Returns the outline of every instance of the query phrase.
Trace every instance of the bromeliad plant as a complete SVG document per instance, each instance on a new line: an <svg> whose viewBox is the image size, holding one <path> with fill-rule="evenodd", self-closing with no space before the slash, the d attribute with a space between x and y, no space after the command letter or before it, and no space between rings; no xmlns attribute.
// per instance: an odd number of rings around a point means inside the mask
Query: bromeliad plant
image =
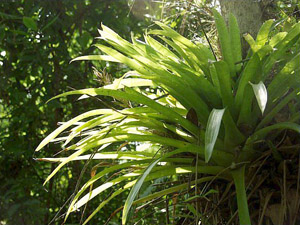
<svg viewBox="0 0 300 225"><path fill-rule="evenodd" d="M63 124L43 140L36 150L40 150L51 141L64 141L64 152L71 152L68 157L41 159L61 164L47 177L45 184L65 165L73 160L102 161L114 162L93 175L81 188L73 198L65 217L108 189L114 190L110 196L105 196L93 213L85 220L84 225L110 201L125 191L131 190L123 207L122 224L126 224L131 207L138 204L164 198L169 202L166 209L177 204L174 199L172 205L166 196L180 196L182 209L187 216L184 221L201 221L207 224L216 224L212 215L204 214L206 208L201 202L206 195L212 195L218 191L221 195L221 199L236 199L240 224L251 224L251 219L248 208L245 180L249 181L246 175L250 167L283 137L284 130L300 133L300 126L296 123L299 119L299 113L280 122L275 119L288 103L294 101L299 92L300 74L300 23L295 24L289 32L280 32L270 37L273 21L266 21L261 28L255 40L249 34L244 36L251 48L246 58L242 59L239 30L236 19L231 15L228 28L218 12L214 10L214 14L222 55L218 60L212 50L200 43L193 43L162 23L156 22L161 29L150 31L144 35L145 42L133 39L131 44L104 25L100 31L101 39L113 47L100 44L94 45L106 54L82 56L72 60L101 60L126 64L132 70L111 84L98 88L92 88L67 92L53 98L74 95L83 95L101 100L99 96L108 96L114 98L114 103L106 104L108 109L96 109L82 114ZM161 188L143 197L138 197L139 190L145 182L150 183L162 177L172 177ZM125 150L118 148L114 151L108 150L111 143L125 144L130 142L151 144L154 151ZM223 224L235 215L227 213L216 213ZM207 191L208 186L216 182L223 185L224 189ZM102 177L114 174L111 178L95 187ZM57 137L69 127L70 131L66 137ZM179 177L186 177L185 181L180 181ZM236 189L230 189L233 182ZM119 100L121 107L115 105Z"/></svg>

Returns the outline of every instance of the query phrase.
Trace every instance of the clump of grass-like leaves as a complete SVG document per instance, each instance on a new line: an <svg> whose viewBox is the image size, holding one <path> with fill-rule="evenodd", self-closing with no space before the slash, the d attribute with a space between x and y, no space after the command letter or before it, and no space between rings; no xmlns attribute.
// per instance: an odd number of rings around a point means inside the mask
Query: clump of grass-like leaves
<svg viewBox="0 0 300 225"><path fill-rule="evenodd" d="M214 15L222 53L221 60L216 59L211 49L200 43L193 43L162 23L156 22L160 29L150 31L144 35L144 42L132 38L132 43L128 42L104 25L100 31L101 39L112 47L100 44L94 45L105 54L79 57L73 60L102 60L125 64L132 70L111 84L98 88L91 88L64 93L54 98L71 95L83 95L91 97L109 96L129 107L121 107L109 105L107 109L96 109L82 114L63 124L43 140L36 150L40 150L51 141L64 140L64 152L71 152L67 157L45 158L43 160L60 163L44 182L49 181L63 166L74 160L85 160L115 162L109 166L97 171L81 188L73 198L65 217L108 189L114 190L110 196L105 196L93 213L85 220L84 225L100 210L112 200L125 191L131 190L122 209L122 224L128 223L128 216L132 206L137 206L136 213L142 215L143 208L153 205L163 208L168 222L171 218L179 224L189 224L194 221L201 221L205 224L230 224L237 223L237 214L240 224L297 224L299 207L299 124L298 100L300 77L300 23L295 24L289 32L280 32L270 36L273 20L264 22L255 40L249 35L244 35L251 48L246 59L242 59L239 30L236 19L231 15L228 28L220 15L214 10ZM109 143L151 143L149 151L122 150L109 148ZM144 183L154 187L150 193L140 198L138 194ZM70 131L66 137L56 138L69 127ZM104 182L99 181L111 174L115 174ZM157 181L161 181L163 177L168 178L158 186Z"/></svg>

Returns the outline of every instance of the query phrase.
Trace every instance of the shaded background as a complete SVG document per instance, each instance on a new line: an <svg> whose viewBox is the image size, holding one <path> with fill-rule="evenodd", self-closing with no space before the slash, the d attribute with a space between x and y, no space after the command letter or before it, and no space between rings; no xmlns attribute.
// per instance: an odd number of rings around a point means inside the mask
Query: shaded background
<svg viewBox="0 0 300 225"><path fill-rule="evenodd" d="M103 23L122 34L126 38L130 38L130 32L139 33L147 26L147 21L141 21L130 13L130 9L126 1L35 1L28 0L24 1L0 2L0 61L1 66L0 85L0 205L0 224L48 224L56 212L64 203L72 193L82 167L80 163L71 164L58 176L53 179L45 187L41 186L46 177L55 166L54 164L35 162L33 153L36 147L46 134L55 129L59 121L65 121L93 107L92 102L57 100L45 104L51 97L74 88L78 89L100 85L92 71L92 63L82 62L69 63L72 58L80 55L93 54L94 49L91 45L98 34L97 29ZM107 72L116 76L122 75L122 69L115 64L104 64L96 66L100 70L106 67ZM37 156L42 157L45 152L57 152L59 146L51 145ZM113 203L108 211L112 212L118 206ZM69 221L77 222L81 219L76 216Z"/></svg>
<svg viewBox="0 0 300 225"><path fill-rule="evenodd" d="M122 76L126 69L120 65L106 63L76 62L69 64L70 60L76 56L96 53L92 45L98 35L97 29L103 23L128 40L131 32L137 37L141 37L142 32L151 25L153 20L161 19L182 34L192 39L203 38L203 31L197 22L198 14L202 12L204 29L213 37L214 30L211 18L205 11L212 1L194 1L207 4L200 10L196 9L190 1L163 1L163 5L151 1L101 0L97 1L87 0L42 1L23 0L0 2L0 224L48 224L73 192L83 166L82 162L71 163L67 166L44 187L43 183L48 174L55 168L54 164L33 161L35 157L42 157L47 153L53 154L60 150L57 145L49 145L39 154L34 156L34 149L44 137L57 127L58 122L67 120L85 111L95 108L95 103L99 109L102 104L91 101L79 101L62 98L45 104L51 97L69 90L100 86L104 82L98 80L93 71L93 65L101 72L105 68L106 73L111 74L115 77ZM265 8L274 16L284 17L293 14L299 17L299 8L290 1L278 1ZM119 201L111 201L109 206L99 212L91 223L104 224L110 214L121 205ZM86 210L86 214L90 214L98 205L100 199L90 202ZM67 224L78 224L82 216L78 213L71 216ZM63 219L59 218L51 224L61 224ZM119 224L117 217L109 224ZM286 20L286 27L293 23Z"/></svg>

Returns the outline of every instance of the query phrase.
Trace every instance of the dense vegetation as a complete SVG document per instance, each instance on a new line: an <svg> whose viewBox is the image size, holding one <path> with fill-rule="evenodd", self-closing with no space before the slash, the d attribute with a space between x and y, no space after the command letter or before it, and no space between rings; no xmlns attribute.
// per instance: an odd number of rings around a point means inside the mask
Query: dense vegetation
<svg viewBox="0 0 300 225"><path fill-rule="evenodd" d="M1 3L1 43L0 114L1 118L0 143L0 183L0 222L7 224L48 224L57 212L60 217L69 207L69 212L93 198L81 213L70 213L67 223L82 222L97 209L92 221L104 224L110 214L112 223L120 224L122 205L126 205L122 215L129 213L130 205L152 200L144 205L138 205L132 221L142 221L160 223L172 221L188 223L198 219L211 223L230 221L237 224L235 191L230 170L245 164L251 217L261 223L270 221L275 224L284 221L289 224L296 223L299 206L297 195L298 157L298 140L294 131L274 132L254 140L253 133L268 124L277 128L291 128L297 132L299 119L298 78L285 79L284 75L293 74L298 76L299 44L298 6L289 1L279 1L269 9L271 17L279 16L277 23L267 22L258 38L246 37L251 47L248 57L241 61L239 49L228 49L228 40L237 43L237 26L227 32L221 19L216 19L221 49L218 44L211 11L207 8L195 12L195 5L179 1L180 10L176 5L166 5L165 12L172 13L166 18L161 11L152 17L161 20L194 42L187 40L163 24L147 33L145 43L136 40L142 40L142 28L150 24L135 7L124 1L77 1L48 2L22 1L15 3ZM67 163L43 188L42 184L57 165L43 162L36 163L33 159L46 157L48 161L63 161L70 155L68 151L60 152L61 148L58 144L43 145L45 151L34 154L33 150L46 135L56 128L58 123L95 109L92 114L86 113L84 117L94 116L92 120L78 120L61 124L65 128L74 123L70 134L66 142L71 144L68 149L91 151L87 158L94 156L106 161L84 160ZM108 85L109 87L69 93L86 94L87 99L77 101L77 97L56 99L45 104L51 97L73 89ZM95 155L102 139L117 138L117 142L103 148L101 154ZM94 62L68 62L79 55L94 55L83 59L102 59ZM101 22L107 26L102 26L101 36L108 42L92 40L99 35L96 28L101 28ZM93 182L85 184L86 196L78 203L82 193L78 191L90 178ZM109 56L99 56L99 51L89 47L93 43L98 43L97 47ZM199 42L207 44L203 31L210 37L212 50ZM245 147L256 152L250 156L242 153ZM119 78L130 69L135 70L113 83L113 77ZM245 203L242 207L242 220L246 219ZM112 194L119 192L121 196L109 201ZM217 132L211 134L211 139L206 138L211 131L213 126ZM95 93L115 97L113 98L94 96ZM244 101L241 94L245 90L248 101ZM139 145L143 141L151 141L152 145ZM155 100L150 101L138 93L142 93ZM198 13L205 18L200 25ZM228 84L223 90L218 82ZM106 185L115 182L111 191ZM264 96L267 89L268 97L267 105ZM184 80L177 78L183 74L187 75ZM235 62L230 61L230 54L234 55ZM231 77L224 78L222 75L231 73ZM139 178L137 184L129 182L135 179ZM132 44L125 41L131 38L133 32ZM91 145L84 149L84 141ZM119 32L122 38L108 28ZM123 85L135 87L132 91ZM234 183L242 189L243 183ZM245 202L245 196L241 190L240 194ZM123 167L118 167L118 163L125 163ZM245 137L250 139L245 146ZM276 215L278 208L283 213ZM256 150L264 151L260 156ZM71 152L78 156L82 152ZM277 81L272 80L279 73ZM195 180L199 180L199 184L194 185ZM105 116L94 117L100 113ZM114 62L123 62L126 66ZM209 121L216 121L211 126ZM210 144L217 147L206 147ZM62 216L57 221L61 223ZM108 63L101 60L113 61ZM190 148L186 149L187 142Z"/></svg>
<svg viewBox="0 0 300 225"><path fill-rule="evenodd" d="M129 13L130 9L125 1L25 1L11 2L4 1L0 3L1 56L0 95L0 185L0 221L5 221L9 224L47 224L72 193L82 167L81 163L69 164L60 175L43 188L43 183L48 174L53 170L54 165L43 163L37 163L33 160L34 156L33 151L43 137L52 130L56 128L59 121L64 121L69 119L86 109L92 108L94 103L59 100L45 104L51 97L74 88L93 87L100 85L93 73L92 64L88 63L69 64L71 59L82 54L92 54L95 49L90 47L102 22L120 31L129 39L131 32L140 32L147 22L139 21ZM122 69L117 65L101 63L93 65L100 70L106 67L106 72L118 77L122 73ZM48 151L55 152L60 148L57 146L47 146ZM78 221L79 216L72 221Z"/></svg>

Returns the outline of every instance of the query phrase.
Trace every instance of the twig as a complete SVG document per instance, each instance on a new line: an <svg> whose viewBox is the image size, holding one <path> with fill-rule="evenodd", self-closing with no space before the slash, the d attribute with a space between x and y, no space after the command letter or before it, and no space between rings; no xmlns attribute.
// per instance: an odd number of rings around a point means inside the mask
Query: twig
<svg viewBox="0 0 300 225"><path fill-rule="evenodd" d="M216 61L217 61L217 58L213 48L212 47L212 46L208 37L205 31L202 23L201 20L200 14L199 13L197 14L199 23L202 31L203 32L206 39L208 43L213 54Z"/></svg>

